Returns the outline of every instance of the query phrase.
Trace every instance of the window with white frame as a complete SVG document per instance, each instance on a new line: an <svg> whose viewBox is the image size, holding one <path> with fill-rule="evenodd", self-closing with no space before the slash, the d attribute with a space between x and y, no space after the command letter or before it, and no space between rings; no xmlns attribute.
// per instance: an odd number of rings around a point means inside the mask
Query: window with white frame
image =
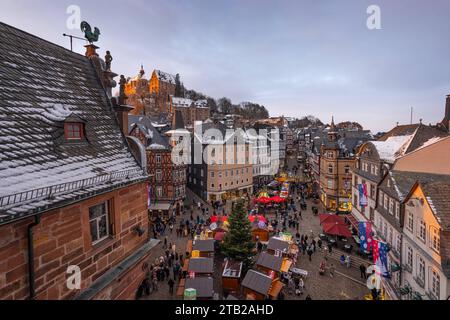
<svg viewBox="0 0 450 320"><path fill-rule="evenodd" d="M396 203L396 207L395 214L396 219L399 220L400 218L400 205L397 201Z"/></svg>
<svg viewBox="0 0 450 320"><path fill-rule="evenodd" d="M408 216L407 225L408 230L412 232L414 231L414 216L412 212L408 212Z"/></svg>
<svg viewBox="0 0 450 320"><path fill-rule="evenodd" d="M90 230L91 234L92 244L96 244L109 237L110 233L109 220L109 205L108 201L102 203L95 206L89 208L89 212Z"/></svg>
<svg viewBox="0 0 450 320"><path fill-rule="evenodd" d="M426 225L425 221L421 220L420 223L419 229L419 233L418 235L420 239L424 242L426 242Z"/></svg>
<svg viewBox="0 0 450 320"><path fill-rule="evenodd" d="M401 234L397 234L396 240L396 244L395 248L397 253L399 254L401 249L401 244L402 238Z"/></svg>
<svg viewBox="0 0 450 320"><path fill-rule="evenodd" d="M214 178L215 177L215 173L213 170L210 174L211 178Z"/></svg>
<svg viewBox="0 0 450 320"><path fill-rule="evenodd" d="M430 290L433 295L438 299L440 299L440 277L439 273L435 270L432 270L431 275L431 281Z"/></svg>
<svg viewBox="0 0 450 320"><path fill-rule="evenodd" d="M156 164L161 164L162 160L162 158L161 154L156 154L155 158Z"/></svg>
<svg viewBox="0 0 450 320"><path fill-rule="evenodd" d="M156 174L155 176L157 181L161 181L162 179L162 170L156 170Z"/></svg>
<svg viewBox="0 0 450 320"><path fill-rule="evenodd" d="M333 180L329 179L327 181L327 187L330 189L334 188L333 187Z"/></svg>
<svg viewBox="0 0 450 320"><path fill-rule="evenodd" d="M418 260L417 258L418 264L417 277L422 283L422 285L425 281L425 261L422 257L418 255Z"/></svg>
<svg viewBox="0 0 450 320"><path fill-rule="evenodd" d="M385 194L384 196L383 207L386 211L388 208L388 200L389 200L387 196Z"/></svg>
<svg viewBox="0 0 450 320"><path fill-rule="evenodd" d="M439 231L437 228L433 227L430 228L431 238L431 245L432 249L436 251L438 254L440 251L440 238Z"/></svg>
<svg viewBox="0 0 450 320"><path fill-rule="evenodd" d="M379 197L379 206L381 207L383 205L384 197L384 193L381 191L380 190Z"/></svg>
<svg viewBox="0 0 450 320"><path fill-rule="evenodd" d="M407 265L412 271L413 265L413 250L412 248L408 246L407 249Z"/></svg>
<svg viewBox="0 0 450 320"><path fill-rule="evenodd" d="M157 197L162 197L163 195L163 188L160 186L156 188L157 193Z"/></svg>
<svg viewBox="0 0 450 320"><path fill-rule="evenodd" d="M392 215L394 215L394 202L392 198L390 198L389 201L389 213Z"/></svg>
<svg viewBox="0 0 450 320"><path fill-rule="evenodd" d="M334 165L330 164L328 166L328 172L329 174L333 174L333 166Z"/></svg>

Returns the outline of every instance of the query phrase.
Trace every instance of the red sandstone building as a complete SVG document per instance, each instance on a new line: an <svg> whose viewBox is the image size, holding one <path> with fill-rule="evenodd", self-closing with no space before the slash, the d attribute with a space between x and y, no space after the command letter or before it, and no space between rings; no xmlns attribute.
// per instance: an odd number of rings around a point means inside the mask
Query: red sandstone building
<svg viewBox="0 0 450 320"><path fill-rule="evenodd" d="M75 53L24 32L0 23L0 55L2 59L0 66L0 78L3 85L0 95L0 246L0 300L9 299L134 299L136 291L146 274L146 261L155 241L150 241L148 233L147 195L147 175L131 152L133 140L127 141L121 129L128 126L124 113L127 109L118 105L116 100L111 98L111 89L115 84L112 80L116 75L105 68L105 63L96 55L94 46L88 46L89 58ZM81 288L71 290L67 284L69 266L77 266L81 272Z"/></svg>

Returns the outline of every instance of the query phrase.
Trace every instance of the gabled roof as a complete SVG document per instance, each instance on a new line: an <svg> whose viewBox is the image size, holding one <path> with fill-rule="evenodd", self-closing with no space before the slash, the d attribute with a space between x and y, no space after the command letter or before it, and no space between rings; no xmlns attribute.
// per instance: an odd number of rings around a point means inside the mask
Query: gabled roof
<svg viewBox="0 0 450 320"><path fill-rule="evenodd" d="M147 140L145 147L149 150L170 150L170 145L168 139L157 129L149 118L145 116L138 116L128 115L129 123L129 131L130 133L138 128L143 133Z"/></svg>
<svg viewBox="0 0 450 320"><path fill-rule="evenodd" d="M418 180L407 197L409 198L416 187L420 187L426 198L426 200L442 229L440 234L441 238L440 241L441 245L440 252L442 269L446 277L450 277L450 196L450 175L431 175L431 179L426 181L422 180Z"/></svg>
<svg viewBox="0 0 450 320"><path fill-rule="evenodd" d="M197 250L201 252L214 252L215 248L214 247L214 240L212 239L208 239L210 240L194 240L193 245L193 250Z"/></svg>
<svg viewBox="0 0 450 320"><path fill-rule="evenodd" d="M191 272L207 274L212 274L214 270L214 262L212 258L193 258L189 260L189 262L188 271Z"/></svg>
<svg viewBox="0 0 450 320"><path fill-rule="evenodd" d="M386 141L391 137L408 136L412 136L411 140L406 147L403 154L407 154L432 142L437 140L439 138L445 137L449 135L449 133L441 128L434 126L429 126L421 124L415 124L409 125L398 126L394 128L379 139L379 141Z"/></svg>
<svg viewBox="0 0 450 320"><path fill-rule="evenodd" d="M269 254L265 252L262 252L259 257L257 261L257 265L260 266L279 272L281 268L283 261L283 257L281 256L277 257L273 255Z"/></svg>
<svg viewBox="0 0 450 320"><path fill-rule="evenodd" d="M389 163L393 163L397 158L403 156L408 148L414 137L414 133L410 135L390 136L386 140L380 141L373 141L371 142L377 150L380 160L385 161Z"/></svg>
<svg viewBox="0 0 450 320"><path fill-rule="evenodd" d="M5 24L0 23L0 201L0 222L25 216L29 214L50 210L54 205L76 201L105 189L112 189L124 183L145 179L144 174L129 149L125 139L121 132L111 105L91 61L85 57ZM77 117L85 121L86 140L79 144L66 143L64 136L64 121L69 117ZM49 189L41 189L42 193L32 193L14 200L1 197L40 188L58 185L83 180L83 187L72 185L62 189L54 189L50 198ZM112 179L112 184L101 183L102 179L125 171L135 171L128 180L121 176ZM88 179L100 177L95 183Z"/></svg>
<svg viewBox="0 0 450 320"><path fill-rule="evenodd" d="M425 181L419 181L420 186L434 214L444 230L450 231L450 175L446 176L440 175L436 175L434 179L432 179Z"/></svg>
<svg viewBox="0 0 450 320"><path fill-rule="evenodd" d="M267 248L268 250L272 250L274 251L279 250L283 252L283 253L287 253L288 249L289 251L289 246L290 246L288 242L275 238L271 238L269 241Z"/></svg>
<svg viewBox="0 0 450 320"><path fill-rule="evenodd" d="M214 289L213 287L214 283L213 278L209 277L197 277L195 278L190 278L186 279L185 286L186 289L195 289L196 291L197 298L212 298L214 295Z"/></svg>
<svg viewBox="0 0 450 320"><path fill-rule="evenodd" d="M160 70L155 70L155 72L157 76L160 81L165 82L172 84L175 84L176 82L176 78L174 75L164 72Z"/></svg>
<svg viewBox="0 0 450 320"><path fill-rule="evenodd" d="M242 286L264 295L267 295L272 285L272 280L269 276L254 270L249 270L246 275L243 281L242 282Z"/></svg>
<svg viewBox="0 0 450 320"><path fill-rule="evenodd" d="M172 97L172 103L174 107L190 107L194 102L193 100L186 98Z"/></svg>

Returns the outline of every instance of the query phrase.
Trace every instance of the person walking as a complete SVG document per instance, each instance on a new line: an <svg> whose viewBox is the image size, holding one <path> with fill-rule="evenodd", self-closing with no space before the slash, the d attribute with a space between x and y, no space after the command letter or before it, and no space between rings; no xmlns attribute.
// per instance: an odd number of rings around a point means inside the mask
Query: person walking
<svg viewBox="0 0 450 320"><path fill-rule="evenodd" d="M366 266L363 264L361 264L360 267L360 274L362 279L367 279Z"/></svg>
<svg viewBox="0 0 450 320"><path fill-rule="evenodd" d="M350 255L347 255L346 258L346 262L347 268L350 268L351 266L351 259Z"/></svg>
<svg viewBox="0 0 450 320"><path fill-rule="evenodd" d="M174 285L175 283L173 279L171 277L168 282L169 288L169 292L172 296L174 293Z"/></svg>
<svg viewBox="0 0 450 320"><path fill-rule="evenodd" d="M345 263L345 257L346 256L342 255L340 257L340 262L343 267Z"/></svg>
<svg viewBox="0 0 450 320"><path fill-rule="evenodd" d="M307 253L309 257L309 261L312 262L312 258L313 250L311 244L309 247L308 245Z"/></svg>

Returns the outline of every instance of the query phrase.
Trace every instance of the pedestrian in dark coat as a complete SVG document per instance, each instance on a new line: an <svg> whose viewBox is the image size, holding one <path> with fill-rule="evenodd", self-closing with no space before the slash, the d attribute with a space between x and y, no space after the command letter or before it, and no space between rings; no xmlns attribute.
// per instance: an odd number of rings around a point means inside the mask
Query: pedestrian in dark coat
<svg viewBox="0 0 450 320"><path fill-rule="evenodd" d="M169 293L173 295L174 291L174 285L175 283L173 279L171 277L168 282L169 288Z"/></svg>
<svg viewBox="0 0 450 320"><path fill-rule="evenodd" d="M367 272L366 266L363 264L360 265L360 270L361 278L363 279L367 279L367 275L366 270Z"/></svg>

